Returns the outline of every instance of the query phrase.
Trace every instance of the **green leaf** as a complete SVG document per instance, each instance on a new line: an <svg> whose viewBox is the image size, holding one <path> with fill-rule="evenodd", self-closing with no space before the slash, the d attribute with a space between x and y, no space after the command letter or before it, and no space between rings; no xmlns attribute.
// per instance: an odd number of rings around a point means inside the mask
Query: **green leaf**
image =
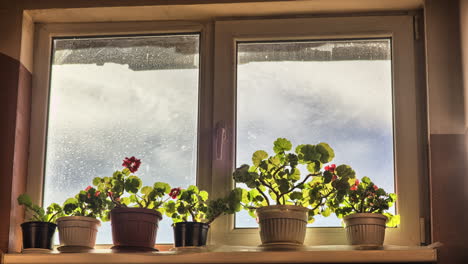
<svg viewBox="0 0 468 264"><path fill-rule="evenodd" d="M274 142L274 146L273 148L274 152L278 154L279 153L287 151L290 151L292 148L292 143L288 140L284 138L279 138Z"/></svg>
<svg viewBox="0 0 468 264"><path fill-rule="evenodd" d="M327 143L323 143L323 142L316 145L316 151L320 153L321 155L320 161L323 163L327 163L331 161L334 157L335 155L333 150Z"/></svg>
<svg viewBox="0 0 468 264"><path fill-rule="evenodd" d="M127 192L132 193L137 193L142 184L142 181L136 176L130 176L125 180L124 187Z"/></svg>
<svg viewBox="0 0 468 264"><path fill-rule="evenodd" d="M257 150L259 151L254 152L252 156L252 159L253 165L258 166L259 166L260 162L265 159L268 158L268 153L262 150Z"/></svg>
<svg viewBox="0 0 468 264"><path fill-rule="evenodd" d="M371 182L370 178L366 176L362 178L361 181L362 182L366 184L370 184Z"/></svg>
<svg viewBox="0 0 468 264"><path fill-rule="evenodd" d="M98 177L97 177L93 179L92 184L96 186L97 186L101 183L102 179Z"/></svg>
<svg viewBox="0 0 468 264"><path fill-rule="evenodd" d="M17 199L17 200L20 205L24 205L28 207L31 207L32 205L32 201L29 195L25 194L21 194Z"/></svg>
<svg viewBox="0 0 468 264"><path fill-rule="evenodd" d="M307 170L311 173L316 173L320 171L322 165L320 161L312 161L312 162L307 164Z"/></svg>
<svg viewBox="0 0 468 264"><path fill-rule="evenodd" d="M158 192L167 194L170 193L171 188L170 185L164 182L156 182L155 184L154 182L153 188Z"/></svg>
<svg viewBox="0 0 468 264"><path fill-rule="evenodd" d="M293 200L299 200L303 198L303 194L302 192L294 191L296 192L292 192L290 195L290 199Z"/></svg>
<svg viewBox="0 0 468 264"><path fill-rule="evenodd" d="M298 168L294 168L294 172L293 170L292 174L289 175L289 179L293 181L298 181L300 179L301 175L300 170Z"/></svg>
<svg viewBox="0 0 468 264"><path fill-rule="evenodd" d="M328 208L324 208L326 209L322 210L321 215L325 217L327 217L331 215L331 211L330 208L326 207Z"/></svg>
<svg viewBox="0 0 468 264"><path fill-rule="evenodd" d="M202 199L204 201L208 200L209 195L208 192L207 192L203 190L199 192L199 195Z"/></svg>
<svg viewBox="0 0 468 264"><path fill-rule="evenodd" d="M142 188L140 192L144 195L148 195L153 189L153 188L149 186L146 186Z"/></svg>

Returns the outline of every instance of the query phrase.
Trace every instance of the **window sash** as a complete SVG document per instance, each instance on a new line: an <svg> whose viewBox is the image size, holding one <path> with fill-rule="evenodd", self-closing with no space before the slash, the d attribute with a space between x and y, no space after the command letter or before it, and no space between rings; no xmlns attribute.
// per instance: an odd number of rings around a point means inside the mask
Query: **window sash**
<svg viewBox="0 0 468 264"><path fill-rule="evenodd" d="M317 18L279 19L223 21L216 22L214 35L215 39L214 106L214 124L225 124L229 137L227 141L215 143L221 144L224 151L222 158L213 159L213 189L218 196L233 188L232 172L235 168L236 146L236 42L243 41L313 40L377 38L392 38L392 61L393 81L395 176L398 212L401 216L401 224L396 228L387 228L386 243L390 244L413 245L420 245L420 219L422 211L420 210L421 192L419 182L422 177L424 160L418 141L422 136L417 120L421 120L423 115L418 109L413 47L413 17L406 16ZM260 245L258 229L250 228L234 229L234 216L230 216L217 220L212 226L211 238L214 243ZM327 227L325 228L308 228L305 244L310 245L333 244L346 244L344 228Z"/></svg>

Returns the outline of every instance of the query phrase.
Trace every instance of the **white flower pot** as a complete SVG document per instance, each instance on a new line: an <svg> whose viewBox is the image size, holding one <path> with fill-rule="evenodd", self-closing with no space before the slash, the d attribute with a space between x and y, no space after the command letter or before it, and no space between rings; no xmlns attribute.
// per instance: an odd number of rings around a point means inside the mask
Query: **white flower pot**
<svg viewBox="0 0 468 264"><path fill-rule="evenodd" d="M363 249L368 248L377 248L382 246L384 241L385 236L385 232L387 217L381 214L375 213L357 213L343 217L346 227L346 233L349 244L358 246Z"/></svg>
<svg viewBox="0 0 468 264"><path fill-rule="evenodd" d="M274 245L302 245L304 241L306 233L306 228L308 216L308 208L291 205L274 205L272 206L267 206L257 209L256 212L258 217L261 241L263 246Z"/></svg>
<svg viewBox="0 0 468 264"><path fill-rule="evenodd" d="M68 246L79 247L94 248L96 240L96 235L101 222L95 218L80 216L68 216L64 217L57 218L57 224L59 233L59 237L60 245L68 247Z"/></svg>

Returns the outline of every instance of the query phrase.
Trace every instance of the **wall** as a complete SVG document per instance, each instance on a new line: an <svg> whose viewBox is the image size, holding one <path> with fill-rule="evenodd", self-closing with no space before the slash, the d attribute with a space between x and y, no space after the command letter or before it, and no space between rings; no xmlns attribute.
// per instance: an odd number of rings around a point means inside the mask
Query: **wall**
<svg viewBox="0 0 468 264"><path fill-rule="evenodd" d="M460 22L459 1L426 0L425 6L426 60L428 103L429 141L430 159L430 183L432 218L432 241L439 241L444 244L439 253L440 263L466 263L468 259L468 237L462 234L468 234L468 228L466 224L466 213L468 205L468 198L465 194L468 186L466 178L468 173L466 150L466 140L465 105L461 56L462 52L462 47L460 39Z"/></svg>

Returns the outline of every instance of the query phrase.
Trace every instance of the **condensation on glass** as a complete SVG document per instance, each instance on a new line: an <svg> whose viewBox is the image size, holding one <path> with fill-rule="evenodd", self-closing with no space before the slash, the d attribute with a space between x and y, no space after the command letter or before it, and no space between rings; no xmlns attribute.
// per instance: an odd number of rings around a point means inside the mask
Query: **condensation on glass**
<svg viewBox="0 0 468 264"><path fill-rule="evenodd" d="M352 165L359 177L368 176L389 192L394 192L394 160L392 86L391 39L384 39L275 42L238 42L237 47L237 153L236 164L251 164L251 154L259 148L273 154L272 143L277 137L284 137L290 139L294 146L301 144L329 143L335 151L336 157L332 163ZM239 213L236 218L236 227L257 227L256 222L245 213ZM313 227L341 226L341 220L331 217L325 218L317 217Z"/></svg>
<svg viewBox="0 0 468 264"><path fill-rule="evenodd" d="M53 56L51 72L44 191L44 205L54 202L62 203L65 199L74 195L91 183L94 177L111 176L114 171L121 168L122 158L134 156L142 160L142 165L136 174L141 177L146 186L158 181L167 182L174 186L187 186L196 182L198 97L199 71L199 34L171 35L83 38L58 38L53 40ZM171 243L173 238L170 219L165 218L160 225L156 243ZM104 223L98 233L97 244L112 244L110 228L110 223Z"/></svg>

